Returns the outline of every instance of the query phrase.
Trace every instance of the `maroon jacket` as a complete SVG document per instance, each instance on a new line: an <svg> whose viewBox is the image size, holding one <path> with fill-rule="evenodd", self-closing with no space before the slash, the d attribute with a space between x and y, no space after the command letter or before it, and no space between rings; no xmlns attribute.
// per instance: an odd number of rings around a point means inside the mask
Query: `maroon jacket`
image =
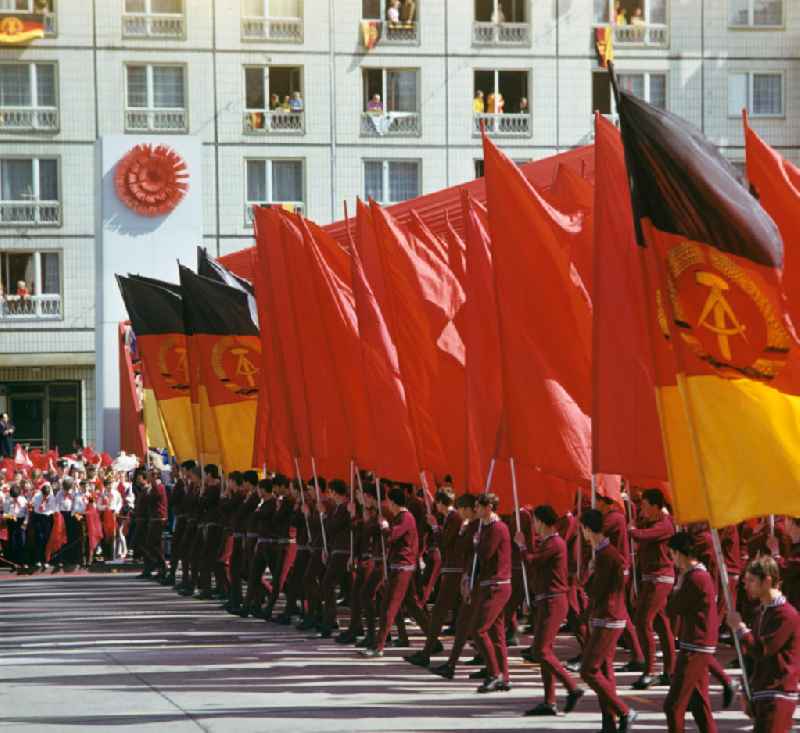
<svg viewBox="0 0 800 733"><path fill-rule="evenodd" d="M520 531L524 534L526 541L526 553L532 552L535 544L533 534L533 525L531 512L525 508L520 508ZM522 567L522 556L516 542L512 542L512 568L517 574L521 573ZM516 518L514 514L508 514L501 517L502 520L508 528L511 537L515 536L517 531Z"/></svg>
<svg viewBox="0 0 800 733"><path fill-rule="evenodd" d="M541 540L535 547L533 552L526 553L525 560L528 565L532 567L534 573L533 587L534 601L543 601L550 597L565 593L568 589L567 546L560 534L555 533Z"/></svg>
<svg viewBox="0 0 800 733"><path fill-rule="evenodd" d="M727 571L729 575L741 575L742 563L739 531L737 525L730 525L719 530L720 543Z"/></svg>
<svg viewBox="0 0 800 733"><path fill-rule="evenodd" d="M168 507L168 501L166 491L164 485L159 481L154 484L150 492L149 503L149 519L159 519L163 521L167 521Z"/></svg>
<svg viewBox="0 0 800 733"><path fill-rule="evenodd" d="M288 540L290 537L290 530L295 509L295 501L292 497L287 495L280 498L272 518L272 530L271 535L272 539Z"/></svg>
<svg viewBox="0 0 800 733"><path fill-rule="evenodd" d="M185 482L179 478L174 484L168 498L169 508L175 518L184 514L184 504L187 494Z"/></svg>
<svg viewBox="0 0 800 733"><path fill-rule="evenodd" d="M627 567L623 556L607 538L596 549L590 593L590 623L594 626L613 628L624 628L626 615L625 582L624 572Z"/></svg>
<svg viewBox="0 0 800 733"><path fill-rule="evenodd" d="M419 552L419 544L416 521L409 510L401 510L391 520L389 529L384 531L387 535L387 544L388 563L391 569L415 569Z"/></svg>
<svg viewBox="0 0 800 733"><path fill-rule="evenodd" d="M221 492L219 484L216 486L207 486L204 490L201 500L201 511L200 524L213 523L219 523L219 505Z"/></svg>
<svg viewBox="0 0 800 733"><path fill-rule="evenodd" d="M325 526L329 552L350 552L351 544L350 529L351 531L351 518L347 507L347 503L342 503L338 505L335 505L331 513L325 517Z"/></svg>
<svg viewBox="0 0 800 733"><path fill-rule="evenodd" d="M272 520L277 509L277 501L275 495L268 495L255 512L254 517L254 523L260 539L275 539L273 524Z"/></svg>
<svg viewBox="0 0 800 733"><path fill-rule="evenodd" d="M643 576L664 577L674 578L675 573L673 564L667 544L674 533L674 527L671 517L663 513L655 522L649 522L645 528L632 528L631 537L638 542L638 562Z"/></svg>
<svg viewBox="0 0 800 733"><path fill-rule="evenodd" d="M796 695L800 678L800 613L781 595L767 606L762 607L752 630L740 635L746 650L753 660L754 666L750 682L753 693L753 702L774 697L776 691Z"/></svg>
<svg viewBox="0 0 800 733"><path fill-rule="evenodd" d="M512 572L512 545L510 532L506 524L499 519L486 524L481 524L477 540L478 570L478 586L491 585L500 582L510 581Z"/></svg>
<svg viewBox="0 0 800 733"><path fill-rule="evenodd" d="M316 550L322 550L324 547L322 529L322 524L316 501L315 499L309 506L311 510L308 518L311 537L309 543L312 548ZM321 511L327 516L331 515L334 509L334 504L332 499L321 496L322 506ZM326 531L325 539L327 543L328 538ZM330 552L330 545L328 549Z"/></svg>
<svg viewBox="0 0 800 733"><path fill-rule="evenodd" d="M681 618L679 644L682 651L715 654L718 637L718 622L716 596L716 582L703 564L699 563L689 570L680 578L668 602L668 614Z"/></svg>
<svg viewBox="0 0 800 733"><path fill-rule="evenodd" d="M627 528L627 521L624 513L615 506L604 515L602 533L609 541L612 546L616 549L623 559L625 571L629 568L630 562L630 549Z"/></svg>
<svg viewBox="0 0 800 733"><path fill-rule="evenodd" d="M781 559L780 562L782 581L781 589L789 603L793 605L800 612L800 542L792 546L789 556Z"/></svg>
<svg viewBox="0 0 800 733"><path fill-rule="evenodd" d="M476 518L465 524L460 524L458 536L453 547L452 554L445 565L443 561L443 567L461 567L464 573L470 574L472 571L472 563L475 550L474 539L480 525L480 520Z"/></svg>
<svg viewBox="0 0 800 733"><path fill-rule="evenodd" d="M437 542L442 555L442 568L458 568L463 569L454 558L456 548L462 523L460 516L457 510L453 509L448 511L440 525Z"/></svg>
<svg viewBox="0 0 800 733"><path fill-rule="evenodd" d="M253 491L245 497L243 501L239 506L236 511L233 518L233 529L235 533L246 533L248 530L248 525L251 517L257 508L260 501L257 491Z"/></svg>
<svg viewBox="0 0 800 733"><path fill-rule="evenodd" d="M579 554L582 553L582 537L579 531L579 523L574 514L568 512L559 519L557 526L558 532L567 546L567 557L569 578L573 578L577 575ZM584 568L588 563L587 554L583 553L580 561Z"/></svg>
<svg viewBox="0 0 800 733"><path fill-rule="evenodd" d="M358 542L358 558L364 561L373 560L380 560L381 556L380 537L380 528L378 522L377 514L374 510L369 512L367 518L361 521Z"/></svg>

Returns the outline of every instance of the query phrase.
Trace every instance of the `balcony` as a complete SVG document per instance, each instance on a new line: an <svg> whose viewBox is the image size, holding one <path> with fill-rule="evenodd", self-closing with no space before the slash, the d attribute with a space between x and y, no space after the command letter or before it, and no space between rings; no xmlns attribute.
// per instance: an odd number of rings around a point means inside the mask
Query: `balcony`
<svg viewBox="0 0 800 733"><path fill-rule="evenodd" d="M365 137L413 137L421 135L421 119L419 113L413 112L390 112L383 114L376 114L368 112L363 112L361 120L361 135Z"/></svg>
<svg viewBox="0 0 800 733"><path fill-rule="evenodd" d="M22 108L0 108L0 131L57 131L59 127L59 114L56 108Z"/></svg>
<svg viewBox="0 0 800 733"><path fill-rule="evenodd" d="M517 47L530 45L530 27L528 23L498 23L475 21L473 25L473 45L484 46L506 46Z"/></svg>
<svg viewBox="0 0 800 733"><path fill-rule="evenodd" d="M0 201L0 225L5 226L15 225L28 226L59 226L61 222L61 206L59 202Z"/></svg>
<svg viewBox="0 0 800 733"><path fill-rule="evenodd" d="M281 208L296 214L304 215L304 202L247 202L245 205L245 226L249 228L253 227L253 208L258 207Z"/></svg>
<svg viewBox="0 0 800 733"><path fill-rule="evenodd" d="M129 38L183 39L185 35L185 19L183 14L158 14L136 13L125 13L122 19L122 37Z"/></svg>
<svg viewBox="0 0 800 733"><path fill-rule="evenodd" d="M262 135L269 134L292 135L304 135L304 112L267 111L245 111L243 121L243 130L245 134Z"/></svg>
<svg viewBox="0 0 800 733"><path fill-rule="evenodd" d="M41 320L56 320L62 317L61 295L57 294L46 294L44 295L35 295L23 298L13 295L8 296L4 299L0 299L0 320L5 321L28 320L34 319Z"/></svg>
<svg viewBox="0 0 800 733"><path fill-rule="evenodd" d="M408 44L413 45L419 43L418 26L417 21L397 22L384 21L372 19L361 21L377 26L378 30L378 39L375 45L399 45Z"/></svg>
<svg viewBox="0 0 800 733"><path fill-rule="evenodd" d="M665 48L669 47L669 28L667 24L645 23L640 24L614 25L614 43L617 48L638 48L642 47Z"/></svg>
<svg viewBox="0 0 800 733"><path fill-rule="evenodd" d="M128 109L125 113L125 126L126 132L167 132L182 133L187 131L187 114L185 109Z"/></svg>
<svg viewBox="0 0 800 733"><path fill-rule="evenodd" d="M303 18L280 18L244 17L241 23L242 41L271 41L276 42L303 43L304 23Z"/></svg>
<svg viewBox="0 0 800 733"><path fill-rule="evenodd" d="M481 124L484 123L487 133L493 137L516 138L531 137L531 118L530 114L473 114L473 136L478 138L481 134Z"/></svg>

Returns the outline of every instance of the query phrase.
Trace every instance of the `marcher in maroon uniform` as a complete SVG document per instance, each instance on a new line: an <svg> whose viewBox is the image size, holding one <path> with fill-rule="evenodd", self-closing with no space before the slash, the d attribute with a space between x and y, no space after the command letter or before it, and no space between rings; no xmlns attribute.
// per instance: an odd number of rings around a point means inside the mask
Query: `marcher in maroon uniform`
<svg viewBox="0 0 800 733"><path fill-rule="evenodd" d="M789 603L793 605L800 612L800 518L786 517L785 524L785 531L791 543L787 556L782 556L778 539L774 537L768 540L768 547L778 563L781 573L781 590Z"/></svg>
<svg viewBox="0 0 800 733"><path fill-rule="evenodd" d="M233 548L230 563L231 586L226 610L234 614L240 614L242 601L242 582L244 574L247 543L246 533L249 520L261 500L254 486L259 481L256 471L248 471L233 479L241 486L240 490L244 499L233 516Z"/></svg>
<svg viewBox="0 0 800 733"><path fill-rule="evenodd" d="M789 603L779 589L780 575L778 565L772 557L763 556L749 562L745 575L745 588L749 597L758 601L760 605L755 624L751 630L744 624L740 615L734 611L728 613L728 622L732 630L738 635L754 664L750 677L751 704L747 712L754 720L754 733L787 733L792 730L794 713L798 700L798 683L800 679L800 613Z"/></svg>
<svg viewBox="0 0 800 733"><path fill-rule="evenodd" d="M166 577L166 565L163 547L163 533L166 526L168 511L168 501L165 487L160 479L159 472L153 470L150 475L150 484L148 504L149 508L149 515L144 554L148 571L157 570L157 579L162 580Z"/></svg>
<svg viewBox="0 0 800 733"><path fill-rule="evenodd" d="M480 532L476 535L477 549L477 582L478 590L473 620L473 639L486 667L472 674L469 678L485 680L477 692L488 693L510 690L504 611L511 593L511 539L509 529L496 514L499 504L498 496L487 492L478 498L478 515L481 521Z"/></svg>
<svg viewBox="0 0 800 733"><path fill-rule="evenodd" d="M627 615L625 592L625 559L604 534L604 519L601 511L590 509L583 512L581 516L582 533L595 550L594 566L589 593L590 607L590 635L582 657L581 677L597 694L603 718L603 733L627 733L638 716L617 694L613 663L617 641L625 628Z"/></svg>
<svg viewBox="0 0 800 733"><path fill-rule="evenodd" d="M363 500L367 508L362 531L362 546L358 564L364 568L364 582L361 592L365 630L365 637L355 645L359 648L371 648L375 646L379 621L379 594L383 592L385 582L388 578L388 558L385 554L385 542L382 538L381 519L381 509L377 500L377 485L370 482L363 485Z"/></svg>
<svg viewBox="0 0 800 733"><path fill-rule="evenodd" d="M644 653L645 669L642 675L633 685L634 689L641 690L647 689L657 680L654 676L656 651L654 633L657 632L663 655L663 672L658 681L663 685L669 685L675 662L674 637L666 608L675 578L674 566L667 544L674 533L674 525L670 516L666 513L664 496L658 488L643 491L640 510L643 520L641 528L632 528L630 532L632 539L638 543L638 555L642 581L636 607L635 624Z"/></svg>
<svg viewBox="0 0 800 733"><path fill-rule="evenodd" d="M437 597L431 617L425 647L419 652L404 658L413 665L429 667L431 655L439 652L443 649L439 636L447 616L455 610L459 603L461 582L465 568L465 549L459 541L459 535L462 525L472 518L475 498L471 495L460 504L458 509L454 506L452 489L438 491L435 497L437 511L443 516L442 527L437 540L442 557L441 578Z"/></svg>
<svg viewBox="0 0 800 733"><path fill-rule="evenodd" d="M529 716L553 716L557 715L555 680L559 680L568 692L564 713L570 713L584 694L584 690L580 688L555 655L553 644L560 628L566 619L569 605L568 592L567 545L557 532L558 515L550 505L540 505L533 510L533 526L540 539L532 552L528 551L524 532L518 532L515 539L526 565L531 568L534 581L532 589L533 602L537 609L533 648L533 661L540 663L545 695L545 701L525 713Z"/></svg>
<svg viewBox="0 0 800 733"><path fill-rule="evenodd" d="M285 590L288 577L296 558L296 541L291 537L292 521L295 511L295 493L290 490L288 478L277 473L273 479L273 490L277 503L275 512L272 517L270 536L272 540L267 546L267 567L269 568L272 581L264 612L265 621L272 621L272 613L280 594ZM287 598L287 605L284 612L294 612Z"/></svg>
<svg viewBox="0 0 800 733"><path fill-rule="evenodd" d="M523 605L524 597L523 566L522 553L517 543L512 542L512 572L511 595L504 611L507 646L518 646L519 612ZM526 540L525 552L531 552L533 548L533 527L531 513L528 509L521 507L519 513L521 530ZM502 515L502 519L508 528L511 535L516 535L516 516L512 513ZM530 578L530 573L528 573L529 586L531 585Z"/></svg>
<svg viewBox="0 0 800 733"><path fill-rule="evenodd" d="M709 699L709 664L715 653L719 627L716 606L716 583L704 565L699 561L698 552L691 535L681 531L669 540L668 545L680 573L676 587L669 601L669 612L680 621L679 653L669 692L663 703L670 733L682 733L685 729L685 716L687 709L691 712L700 733L715 733L717 729L713 716Z"/></svg>
<svg viewBox="0 0 800 733"><path fill-rule="evenodd" d="M323 606L323 619L319 638L330 638L336 623L336 588L344 584L350 560L351 550L351 517L347 507L348 499L348 489L344 482L338 479L330 481L330 486L334 507L330 515L325 518L325 526L327 535L328 551L323 558L326 568L322 583L321 591Z"/></svg>
<svg viewBox="0 0 800 733"><path fill-rule="evenodd" d="M261 609L265 594L265 589L262 581L262 577L268 562L268 544L272 527L272 519L277 508L277 500L273 492L272 479L263 479L258 482L258 491L260 502L253 516L253 524L259 536L250 562L247 589L244 603L239 614L245 618L251 613L256 616L264 615Z"/></svg>

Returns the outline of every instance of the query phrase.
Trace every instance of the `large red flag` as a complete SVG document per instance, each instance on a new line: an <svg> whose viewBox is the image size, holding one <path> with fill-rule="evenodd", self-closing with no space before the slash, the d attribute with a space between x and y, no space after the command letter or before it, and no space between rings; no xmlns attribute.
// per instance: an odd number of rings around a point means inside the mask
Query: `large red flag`
<svg viewBox="0 0 800 733"><path fill-rule="evenodd" d="M462 287L465 287L466 271L466 255L465 251L466 247L464 241L452 225L448 217L446 235L448 262L451 270L458 280Z"/></svg>
<svg viewBox="0 0 800 733"><path fill-rule="evenodd" d="M762 206L776 223L784 243L783 289L788 301L790 315L796 328L800 328L800 231L797 226L800 219L800 170L767 144L750 126L746 112L743 116L745 135L747 178Z"/></svg>
<svg viewBox="0 0 800 733"><path fill-rule="evenodd" d="M45 561L49 562L52 556L56 554L67 542L67 537L64 519L61 512L57 511L52 514L52 526L48 540L45 549Z"/></svg>
<svg viewBox="0 0 800 733"><path fill-rule="evenodd" d="M569 241L580 226L545 203L514 164L484 135L484 154L501 349L505 420L508 433L508 453L520 462L540 467L543 472L569 480L589 481L591 473L591 304L579 276L570 260Z"/></svg>
<svg viewBox="0 0 800 733"><path fill-rule="evenodd" d="M592 421L593 469L595 473L618 473L654 480L668 480L656 400L654 371L646 320L646 307L640 255L637 248L621 135L613 124L598 114L595 120L596 182L595 195L593 325L593 392Z"/></svg>

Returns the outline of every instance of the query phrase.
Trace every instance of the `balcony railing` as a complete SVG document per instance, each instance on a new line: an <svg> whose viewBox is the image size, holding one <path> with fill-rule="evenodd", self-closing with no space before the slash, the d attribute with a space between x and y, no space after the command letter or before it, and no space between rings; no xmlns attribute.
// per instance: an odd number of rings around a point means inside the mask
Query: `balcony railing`
<svg viewBox="0 0 800 733"><path fill-rule="evenodd" d="M187 132L187 115L185 109L130 109L125 111L125 131L176 132Z"/></svg>
<svg viewBox="0 0 800 733"><path fill-rule="evenodd" d="M242 39L246 41L268 41L298 43L303 43L304 22L302 18L279 18L245 17L241 21Z"/></svg>
<svg viewBox="0 0 800 733"><path fill-rule="evenodd" d="M665 48L669 46L669 26L665 24L649 23L629 24L624 25L616 24L612 26L614 30L614 45L620 48L643 47Z"/></svg>
<svg viewBox="0 0 800 733"><path fill-rule="evenodd" d="M481 136L481 123L483 122L489 135L497 137L531 137L531 118L530 114L500 113L502 114L473 114L473 136Z"/></svg>
<svg viewBox="0 0 800 733"><path fill-rule="evenodd" d="M373 24L377 24L379 29L379 36L377 41L377 45L401 44L416 44L419 42L418 25L417 21L400 22L394 22L369 19L366 22Z"/></svg>
<svg viewBox="0 0 800 733"><path fill-rule="evenodd" d="M122 36L129 38L153 38L182 39L185 34L185 19L183 14L158 14L136 13L125 13L122 19Z"/></svg>
<svg viewBox="0 0 800 733"><path fill-rule="evenodd" d="M46 294L44 295L35 295L23 298L14 295L10 295L0 301L0 320L61 319L62 313L61 295L57 294Z"/></svg>
<svg viewBox="0 0 800 733"><path fill-rule="evenodd" d="M287 135L304 133L304 112L266 111L251 111L244 112L243 127L245 134L276 134Z"/></svg>
<svg viewBox="0 0 800 733"><path fill-rule="evenodd" d="M530 27L528 23L498 23L475 21L473 25L473 44L491 46L530 46Z"/></svg>
<svg viewBox="0 0 800 733"><path fill-rule="evenodd" d="M47 226L57 226L61 224L61 202L56 202L0 201L0 225Z"/></svg>
<svg viewBox="0 0 800 733"><path fill-rule="evenodd" d="M421 118L418 112L388 112L381 115L363 111L361 121L361 135L368 137L382 137L386 136L399 137L419 136L421 132Z"/></svg>
<svg viewBox="0 0 800 733"><path fill-rule="evenodd" d="M56 108L16 108L0 107L0 131L56 131L59 127L59 114Z"/></svg>
<svg viewBox="0 0 800 733"><path fill-rule="evenodd" d="M304 202L246 202L245 207L245 227L252 227L254 219L253 212L253 207L267 207L282 208L297 214L304 214Z"/></svg>

